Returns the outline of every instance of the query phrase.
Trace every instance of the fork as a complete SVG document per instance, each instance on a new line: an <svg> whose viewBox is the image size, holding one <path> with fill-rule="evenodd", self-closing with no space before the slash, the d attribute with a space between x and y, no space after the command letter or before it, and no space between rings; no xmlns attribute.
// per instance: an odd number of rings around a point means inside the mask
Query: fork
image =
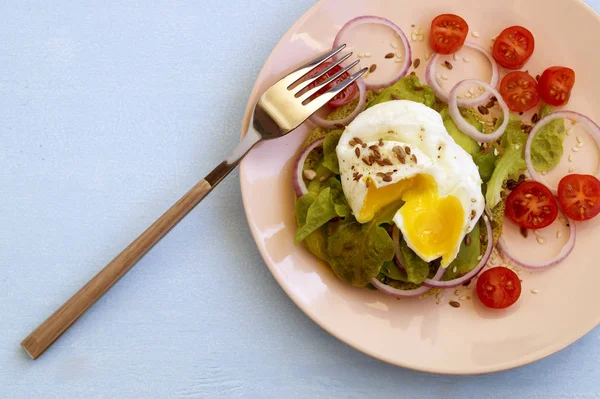
<svg viewBox="0 0 600 399"><path fill-rule="evenodd" d="M320 108L364 74L369 68L362 69L323 93L321 91L345 73L358 64L358 59L322 82L318 80L334 68L350 57L352 52L336 60L335 56L345 48L344 44L315 59L278 81L262 95L256 105L247 133L225 160L216 167L190 190L85 285L27 337L20 344L32 359L36 359L147 253L156 244L234 169L251 149L261 141L279 138L294 130ZM309 73L325 63L331 58L333 62L310 77L303 80Z"/></svg>

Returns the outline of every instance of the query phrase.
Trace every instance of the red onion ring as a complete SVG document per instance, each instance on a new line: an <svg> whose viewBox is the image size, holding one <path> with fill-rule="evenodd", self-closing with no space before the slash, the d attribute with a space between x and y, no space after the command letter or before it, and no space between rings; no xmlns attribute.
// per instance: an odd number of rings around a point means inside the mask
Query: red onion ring
<svg viewBox="0 0 600 399"><path fill-rule="evenodd" d="M392 234L391 236L393 241L395 256L394 255L394 260L398 267L402 269L402 270L406 270L405 266L404 265L404 258L400 250L400 236L401 234L399 229L394 223L392 230Z"/></svg>
<svg viewBox="0 0 600 399"><path fill-rule="evenodd" d="M557 119L568 119L585 125L588 131L594 138L600 150L600 127L595 122L585 115L571 111L557 111L549 114L536 123L529 135L528 138L525 149L525 160L529 174L535 181L543 182L543 175L534 169L531 159L531 146L535 136L544 125ZM554 195L557 195L557 187L551 187L544 183L551 190ZM600 178L600 163L594 177Z"/></svg>
<svg viewBox="0 0 600 399"><path fill-rule="evenodd" d="M474 79L468 79L457 83L451 91L448 105L449 107L449 112L454 122L460 130L478 142L492 142L500 138L505 131L509 121L509 109L499 92L488 84L482 81ZM481 133L473 126L466 121L462 116L458 107L458 91L465 83L472 83L480 85L496 97L503 113L503 121L500 127L492 133Z"/></svg>
<svg viewBox="0 0 600 399"><path fill-rule="evenodd" d="M313 123L324 128L338 128L347 126L353 119L365 109L366 105L366 89L365 84L362 78L361 78L356 81L359 91L359 99L357 105L351 114L342 119L334 120L328 120L317 115L318 114L314 114L308 119Z"/></svg>
<svg viewBox="0 0 600 399"><path fill-rule="evenodd" d="M447 281L431 279L426 279L423 283L423 285L433 288L440 288L444 289L457 287L477 276L488 262L493 250L493 234L491 224L488 217L484 215L483 219L485 223L488 240L487 248L480 261L472 270L461 277Z"/></svg>
<svg viewBox="0 0 600 399"><path fill-rule="evenodd" d="M391 287L383 283L374 277L371 281L371 284L379 291L391 296L398 298L403 298L418 297L426 293L431 290L431 288L423 285L417 288L410 290L403 290ZM441 280L446 270L445 268L440 267L435 276L430 280Z"/></svg>
<svg viewBox="0 0 600 399"><path fill-rule="evenodd" d="M504 240L502 236L499 238L498 245L503 254L507 257L514 263L524 268L535 270L544 270L556 265L568 257L574 248L576 237L575 222L565 215L569 225L569 230L570 236L567 242L556 256L546 261L534 262L526 262L519 260L518 254L513 253L510 248Z"/></svg>
<svg viewBox="0 0 600 399"><path fill-rule="evenodd" d="M441 100L445 102L449 102L450 95L440 86L435 76L436 66L440 64L439 62L441 55L436 53L431 59L426 69L425 80L426 78L427 83L433 90L436 96ZM477 44L465 41L464 46L474 49L484 54L490 63L492 70L492 75L490 79L489 85L495 88L498 84L499 80L499 73L498 66L494 58L481 46ZM491 96L485 93L479 97L468 99L458 99L458 107L475 107L488 101Z"/></svg>
<svg viewBox="0 0 600 399"><path fill-rule="evenodd" d="M367 89L378 89L387 87L392 85L406 75L412 63L411 54L411 48L408 39L402 30L396 25L388 19L376 16L360 16L349 21L341 28L334 39L333 49L344 43L350 42L344 38L346 33L347 33L357 26L363 24L368 23L385 25L393 30L402 42L405 52L404 61L398 73L390 77L389 81L378 84L372 84L366 83Z"/></svg>
<svg viewBox="0 0 600 399"><path fill-rule="evenodd" d="M308 193L308 190L304 182L303 177L303 167L306 160L310 152L314 149L322 146L324 141L325 137L316 140L311 143L304 148L303 148L298 157L294 166L293 173L293 186L297 197L300 197Z"/></svg>

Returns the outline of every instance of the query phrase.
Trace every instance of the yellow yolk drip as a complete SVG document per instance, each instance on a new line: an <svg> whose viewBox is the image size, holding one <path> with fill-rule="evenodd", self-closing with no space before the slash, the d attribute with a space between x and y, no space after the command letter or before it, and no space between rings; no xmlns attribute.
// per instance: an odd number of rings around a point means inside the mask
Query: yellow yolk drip
<svg viewBox="0 0 600 399"><path fill-rule="evenodd" d="M358 216L357 220L362 223L368 222L382 208L401 198L406 203L399 209L403 219L403 232L415 251L420 257L430 259L442 258L442 266L447 266L450 262L445 262L445 258L455 255L463 229L464 211L458 198L450 195L439 199L437 185L434 179L428 175L418 175L412 178L407 179L379 188L372 183L368 187L366 196Z"/></svg>

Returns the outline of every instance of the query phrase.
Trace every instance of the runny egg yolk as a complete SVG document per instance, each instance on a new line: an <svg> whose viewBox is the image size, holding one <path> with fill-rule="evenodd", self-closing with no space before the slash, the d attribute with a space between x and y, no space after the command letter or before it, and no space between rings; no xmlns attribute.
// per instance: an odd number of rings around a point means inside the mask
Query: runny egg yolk
<svg viewBox="0 0 600 399"><path fill-rule="evenodd" d="M405 202L399 210L403 220L402 230L406 240L421 258L432 260L442 256L442 266L447 266L450 262L445 262L444 259L455 255L463 229L464 211L458 198L454 196L438 197L438 190L436 181L431 176L422 174L379 188L370 183L357 220L362 223L370 221L380 209L400 199Z"/></svg>

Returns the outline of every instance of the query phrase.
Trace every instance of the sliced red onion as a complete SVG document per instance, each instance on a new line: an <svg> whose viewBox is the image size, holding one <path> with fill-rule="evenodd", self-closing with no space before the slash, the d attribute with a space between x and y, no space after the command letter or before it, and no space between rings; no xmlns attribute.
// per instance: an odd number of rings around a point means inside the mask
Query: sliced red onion
<svg viewBox="0 0 600 399"><path fill-rule="evenodd" d="M402 30L396 25L388 19L376 16L360 16L349 21L341 28L334 39L333 48L335 48L342 44L346 44L350 42L345 35L357 26L363 24L379 24L384 25L392 29L400 39L404 48L405 53L404 57L404 61L398 73L395 74L386 81L379 84L372 84L366 83L367 89L378 89L387 87L392 85L407 74L412 63L411 54L411 48L408 39Z"/></svg>
<svg viewBox="0 0 600 399"><path fill-rule="evenodd" d="M342 119L334 120L328 120L317 115L318 114L313 114L309 119L313 124L326 128L341 128L346 126L360 113L365 109L366 105L366 89L365 84L362 78L361 78L356 81L359 91L359 97L357 105L351 114Z"/></svg>
<svg viewBox="0 0 600 399"><path fill-rule="evenodd" d="M569 239L556 256L550 259L538 262L524 261L520 260L517 252L510 249L510 246L506 243L502 236L499 238L498 243L499 248L505 256L509 258L512 262L524 268L535 270L544 270L556 265L566 259L573 249L576 241L576 233L575 222L565 215L565 217L569 226Z"/></svg>
<svg viewBox="0 0 600 399"><path fill-rule="evenodd" d="M406 269L404 265L404 258L401 252L400 247L400 236L401 234L399 228L394 224L392 228L392 233L391 237L393 242L395 255L394 260L398 267L402 269L402 270L406 270Z"/></svg>
<svg viewBox="0 0 600 399"><path fill-rule="evenodd" d="M425 79L436 95L439 99L445 102L449 102L450 97L449 93L442 88L438 82L436 76L436 67L441 65L440 60L441 54L436 53L431 59L426 69ZM492 55L481 46L477 44L469 42L465 42L463 46L473 49L482 53L486 56L490 63L492 70L492 75L490 79L489 85L495 88L498 84L499 80L499 73L498 66ZM458 99L458 107L475 107L488 101L492 95L487 92L475 98L462 98Z"/></svg>
<svg viewBox="0 0 600 399"><path fill-rule="evenodd" d="M509 121L509 109L499 92L487 83L480 80L472 79L468 79L457 83L451 91L448 106L449 104L449 112L454 122L460 130L478 142L492 142L500 138L505 131ZM464 119L460 113L458 102L458 90L466 83L471 83L479 85L483 87L497 98L498 103L503 113L503 121L500 127L495 131L491 133L481 133Z"/></svg>
<svg viewBox="0 0 600 399"><path fill-rule="evenodd" d="M582 124L586 126L587 130L594 138L598 147L600 148L600 127L595 122L585 115L571 111L558 111L549 114L536 123L529 135L528 138L525 149L525 160L529 174L534 180L543 182L543 175L534 169L531 159L531 146L535 136L543 126L557 119L568 119L574 122ZM544 182L552 192L555 195L557 195L557 187L550 187ZM600 163L594 177L600 178Z"/></svg>
<svg viewBox="0 0 600 399"><path fill-rule="evenodd" d="M388 295L399 298L403 298L418 297L428 292L431 288L423 285L417 288L410 290L404 290L391 287L383 283L374 277L371 281L371 284L378 290ZM441 280L446 270L445 268L440 267L435 276L430 280Z"/></svg>
<svg viewBox="0 0 600 399"><path fill-rule="evenodd" d="M293 185L297 198L308 193L308 190L304 182L303 177L303 167L306 160L310 152L316 148L322 146L324 141L325 137L316 140L311 143L304 148L303 148L298 157L294 166L293 173Z"/></svg>
<svg viewBox="0 0 600 399"><path fill-rule="evenodd" d="M427 279L423 282L423 285L433 288L440 288L444 289L457 287L477 276L486 265L492 253L493 247L493 234L491 224L488 217L484 215L483 219L485 223L488 240L487 248L480 261L474 268L463 276L447 281Z"/></svg>

